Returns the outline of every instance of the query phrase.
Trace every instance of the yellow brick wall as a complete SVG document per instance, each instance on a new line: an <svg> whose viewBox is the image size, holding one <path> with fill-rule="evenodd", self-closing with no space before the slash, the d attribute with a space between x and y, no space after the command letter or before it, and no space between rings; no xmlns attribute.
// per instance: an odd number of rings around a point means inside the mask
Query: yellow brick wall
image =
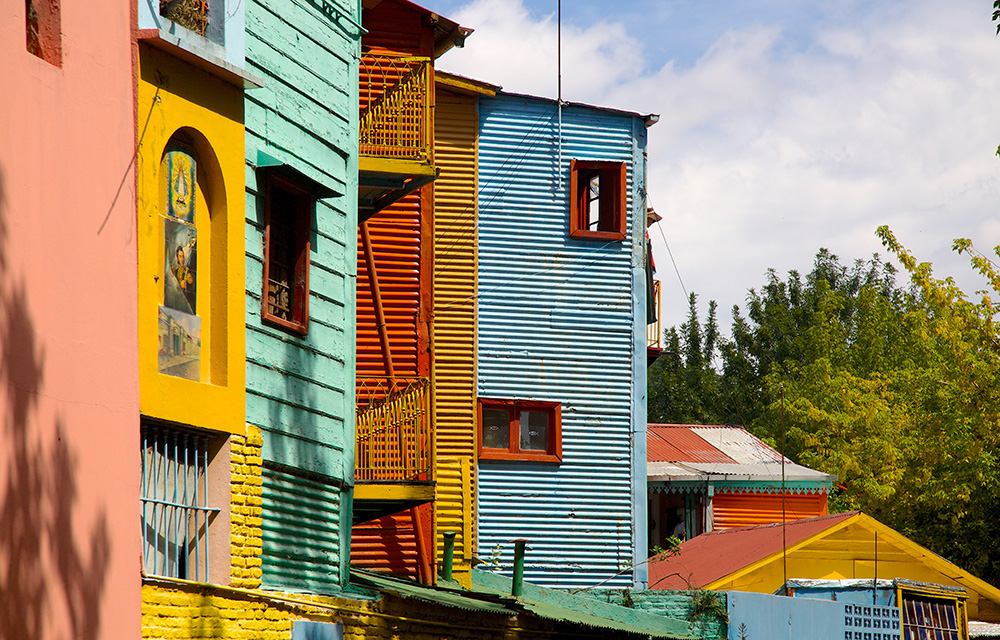
<svg viewBox="0 0 1000 640"><path fill-rule="evenodd" d="M154 640L193 640L203 638L217 638L225 640L290 640L293 621L343 622L346 640L479 640L568 638L580 636L565 629L559 630L551 623L433 605L425 602L388 597L375 601L265 592L239 592L233 589L154 578L143 584L142 638ZM584 637L602 637L602 634L583 633ZM609 631L607 637L622 637Z"/></svg>
<svg viewBox="0 0 1000 640"><path fill-rule="evenodd" d="M260 428L247 424L247 436L230 436L231 498L231 569L230 584L234 587L253 589L261 586L262 516L262 469L261 448L263 443Z"/></svg>

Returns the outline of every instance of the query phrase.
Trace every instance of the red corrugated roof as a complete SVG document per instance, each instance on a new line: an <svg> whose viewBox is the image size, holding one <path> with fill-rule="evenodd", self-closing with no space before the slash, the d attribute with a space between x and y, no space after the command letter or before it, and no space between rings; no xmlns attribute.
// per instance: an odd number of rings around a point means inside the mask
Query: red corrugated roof
<svg viewBox="0 0 1000 640"><path fill-rule="evenodd" d="M689 589L700 588L780 551L782 547L782 527L780 523L717 531L700 535L682 543L679 554L666 560L649 563L649 589ZM851 512L798 520L786 523L784 535L788 547L841 523L860 512Z"/></svg>
<svg viewBox="0 0 1000 640"><path fill-rule="evenodd" d="M692 427L705 428L705 425L649 424L647 434L647 461L652 462L729 463L737 463L735 460L692 431Z"/></svg>

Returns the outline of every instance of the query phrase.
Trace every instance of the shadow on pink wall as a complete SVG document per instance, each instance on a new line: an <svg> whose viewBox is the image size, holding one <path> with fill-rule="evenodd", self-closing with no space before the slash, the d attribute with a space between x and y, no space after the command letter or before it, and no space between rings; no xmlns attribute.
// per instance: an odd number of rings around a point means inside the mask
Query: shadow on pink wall
<svg viewBox="0 0 1000 640"><path fill-rule="evenodd" d="M3 168L0 164L0 399L0 434L0 472L6 475L0 484L0 638L49 639L64 630L68 640L97 638L100 628L100 613L111 554L106 513L100 511L86 541L77 540L73 520L78 498L77 461L65 435L70 427L57 412L54 425L44 425L39 405L45 373L45 344L36 331L27 305L29 292L23 278L13 275L6 249L9 239ZM67 619L66 626L55 621Z"/></svg>

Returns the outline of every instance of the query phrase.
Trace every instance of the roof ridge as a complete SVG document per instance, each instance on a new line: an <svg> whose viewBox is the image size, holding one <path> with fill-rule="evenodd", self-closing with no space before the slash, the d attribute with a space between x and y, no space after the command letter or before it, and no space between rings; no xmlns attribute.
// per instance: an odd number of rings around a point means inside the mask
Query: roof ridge
<svg viewBox="0 0 1000 640"><path fill-rule="evenodd" d="M834 519L850 517L863 513L859 510L837 513L785 521L785 524L802 524L827 519ZM719 535L744 531L778 527L782 525L782 522L777 522L766 524L716 530L701 535Z"/></svg>

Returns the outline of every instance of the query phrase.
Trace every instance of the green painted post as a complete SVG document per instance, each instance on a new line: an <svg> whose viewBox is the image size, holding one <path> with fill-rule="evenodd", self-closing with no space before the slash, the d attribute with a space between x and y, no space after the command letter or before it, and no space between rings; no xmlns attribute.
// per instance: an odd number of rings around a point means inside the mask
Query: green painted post
<svg viewBox="0 0 1000 640"><path fill-rule="evenodd" d="M524 553L526 540L522 539L514 540L515 546L515 550L514 571L512 585L512 595L516 597L521 596L523 587Z"/></svg>
<svg viewBox="0 0 1000 640"><path fill-rule="evenodd" d="M444 552L442 578L447 581L452 579L452 572L454 545L456 533L454 532L444 532Z"/></svg>

